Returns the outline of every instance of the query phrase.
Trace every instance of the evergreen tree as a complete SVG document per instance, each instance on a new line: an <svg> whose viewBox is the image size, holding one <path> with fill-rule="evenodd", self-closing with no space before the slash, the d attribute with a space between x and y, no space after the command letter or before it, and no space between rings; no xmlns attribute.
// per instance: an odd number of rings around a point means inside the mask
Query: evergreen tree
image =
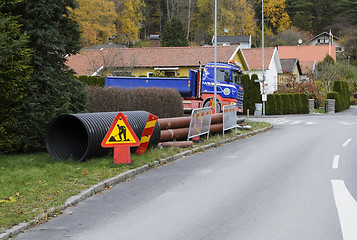
<svg viewBox="0 0 357 240"><path fill-rule="evenodd" d="M61 114L80 112L85 110L85 95L83 89L83 84L74 79L73 72L65 65L66 55L77 53L80 49L80 36L79 25L69 18L69 8L75 8L74 0L45 0L39 1L25 0L19 4L16 11L21 17L22 31L28 33L30 37L30 41L28 45L32 48L34 52L31 64L34 71L30 79L26 85L27 96L22 100L22 110L17 127L18 131L17 135L19 143L18 151L26 152L43 150L45 146L44 138L48 124L52 119Z"/></svg>
<svg viewBox="0 0 357 240"><path fill-rule="evenodd" d="M162 41L162 46L165 47L181 47L188 46L188 43L185 32L185 29L182 23L179 19L175 18L168 22L164 29L163 30L161 41Z"/></svg>
<svg viewBox="0 0 357 240"><path fill-rule="evenodd" d="M16 144L16 135L12 127L17 120L17 115L19 114L20 104L25 95L24 84L29 78L31 72L31 68L29 65L31 51L27 48L26 44L28 40L26 35L21 33L20 28L15 16L13 16L11 12L18 1L14 0L0 0L0 87L0 100L1 104L0 113L0 151L7 152L11 152Z"/></svg>

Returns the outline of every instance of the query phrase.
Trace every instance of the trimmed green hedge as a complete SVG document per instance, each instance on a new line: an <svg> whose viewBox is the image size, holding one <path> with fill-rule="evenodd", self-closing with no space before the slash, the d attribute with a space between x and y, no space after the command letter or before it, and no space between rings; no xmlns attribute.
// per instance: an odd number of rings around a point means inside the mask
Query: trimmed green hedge
<svg viewBox="0 0 357 240"><path fill-rule="evenodd" d="M82 76L78 76L77 78L79 81L87 84L87 86L97 86L104 87L105 83L105 77L90 76L80 75Z"/></svg>
<svg viewBox="0 0 357 240"><path fill-rule="evenodd" d="M276 115L277 113L277 106L275 98L275 95L273 94L268 94L267 96L266 109L265 111L266 115Z"/></svg>
<svg viewBox="0 0 357 240"><path fill-rule="evenodd" d="M258 80L258 76L255 74L252 75L251 78L246 74L245 73L242 77L242 85L244 89L243 113L245 114L247 113L247 109L249 109L251 114L254 114L255 110L256 110L255 105L257 103L261 103L260 86L259 82L255 82L255 80Z"/></svg>
<svg viewBox="0 0 357 240"><path fill-rule="evenodd" d="M129 111L144 110L156 115L161 118L175 117L179 117L183 116L183 109L182 98L180 94L176 89L162 88L137 88L133 89L113 88L105 88L92 86L89 86L85 89L88 93L88 112L106 112Z"/></svg>
<svg viewBox="0 0 357 240"><path fill-rule="evenodd" d="M302 93L298 94L300 95L300 97L302 105L301 112L299 113L304 114L309 114L309 103L308 96L306 94Z"/></svg>
<svg viewBox="0 0 357 240"><path fill-rule="evenodd" d="M293 114L297 113L297 108L294 96L294 94L290 93L287 94L290 100L291 107L291 111L288 113Z"/></svg>
<svg viewBox="0 0 357 240"><path fill-rule="evenodd" d="M340 93L336 92L329 92L327 95L327 99L335 99L335 112L341 112L342 110L342 106Z"/></svg>
<svg viewBox="0 0 357 240"><path fill-rule="evenodd" d="M282 115L284 111L283 103L282 101L281 94L273 94L275 95L275 99L277 107L277 113L275 114L279 115Z"/></svg>
<svg viewBox="0 0 357 240"><path fill-rule="evenodd" d="M271 115L292 114L308 114L309 112L309 103L307 95L302 93L301 94L297 93L293 93L295 94L268 94L267 98L266 109L266 115Z"/></svg>
<svg viewBox="0 0 357 240"><path fill-rule="evenodd" d="M288 114L292 113L292 107L289 95L287 94L281 94L281 100L283 104L283 114Z"/></svg>
<svg viewBox="0 0 357 240"><path fill-rule="evenodd" d="M349 108L350 108L350 95L348 83L344 81L336 80L333 85L333 91L328 93L327 95L327 99L335 99L335 111L338 112L345 110Z"/></svg>

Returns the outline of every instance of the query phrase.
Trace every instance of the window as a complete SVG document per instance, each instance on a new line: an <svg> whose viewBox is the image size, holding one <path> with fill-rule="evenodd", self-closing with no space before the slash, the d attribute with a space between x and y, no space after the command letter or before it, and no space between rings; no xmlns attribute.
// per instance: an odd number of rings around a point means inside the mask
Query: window
<svg viewBox="0 0 357 240"><path fill-rule="evenodd" d="M217 69L217 80L222 81L230 82L230 70L228 69Z"/></svg>
<svg viewBox="0 0 357 240"><path fill-rule="evenodd" d="M237 71L232 70L232 79L233 83L237 84L241 84L241 74Z"/></svg>

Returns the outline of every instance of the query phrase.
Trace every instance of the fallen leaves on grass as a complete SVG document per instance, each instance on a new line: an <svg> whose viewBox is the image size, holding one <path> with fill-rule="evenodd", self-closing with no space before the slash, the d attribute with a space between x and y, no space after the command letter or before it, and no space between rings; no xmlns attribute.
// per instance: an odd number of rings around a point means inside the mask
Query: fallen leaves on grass
<svg viewBox="0 0 357 240"><path fill-rule="evenodd" d="M14 196L7 197L3 199L0 200L0 203L13 203L17 201L18 199L23 197L24 196L19 194L21 193L17 192Z"/></svg>

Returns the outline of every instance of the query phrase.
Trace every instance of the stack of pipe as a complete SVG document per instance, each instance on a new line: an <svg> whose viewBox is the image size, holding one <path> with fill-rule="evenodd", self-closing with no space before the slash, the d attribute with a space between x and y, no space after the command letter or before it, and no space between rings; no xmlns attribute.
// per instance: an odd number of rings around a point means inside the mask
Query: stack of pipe
<svg viewBox="0 0 357 240"><path fill-rule="evenodd" d="M189 126L191 118L192 117L180 117L176 118L167 118L159 119L158 122L160 126L161 130L161 133L160 142L164 142L176 140L180 140L187 139L189 130ZM210 134L221 132L223 131L223 113L218 113L220 114L213 114L212 116L210 130Z"/></svg>

